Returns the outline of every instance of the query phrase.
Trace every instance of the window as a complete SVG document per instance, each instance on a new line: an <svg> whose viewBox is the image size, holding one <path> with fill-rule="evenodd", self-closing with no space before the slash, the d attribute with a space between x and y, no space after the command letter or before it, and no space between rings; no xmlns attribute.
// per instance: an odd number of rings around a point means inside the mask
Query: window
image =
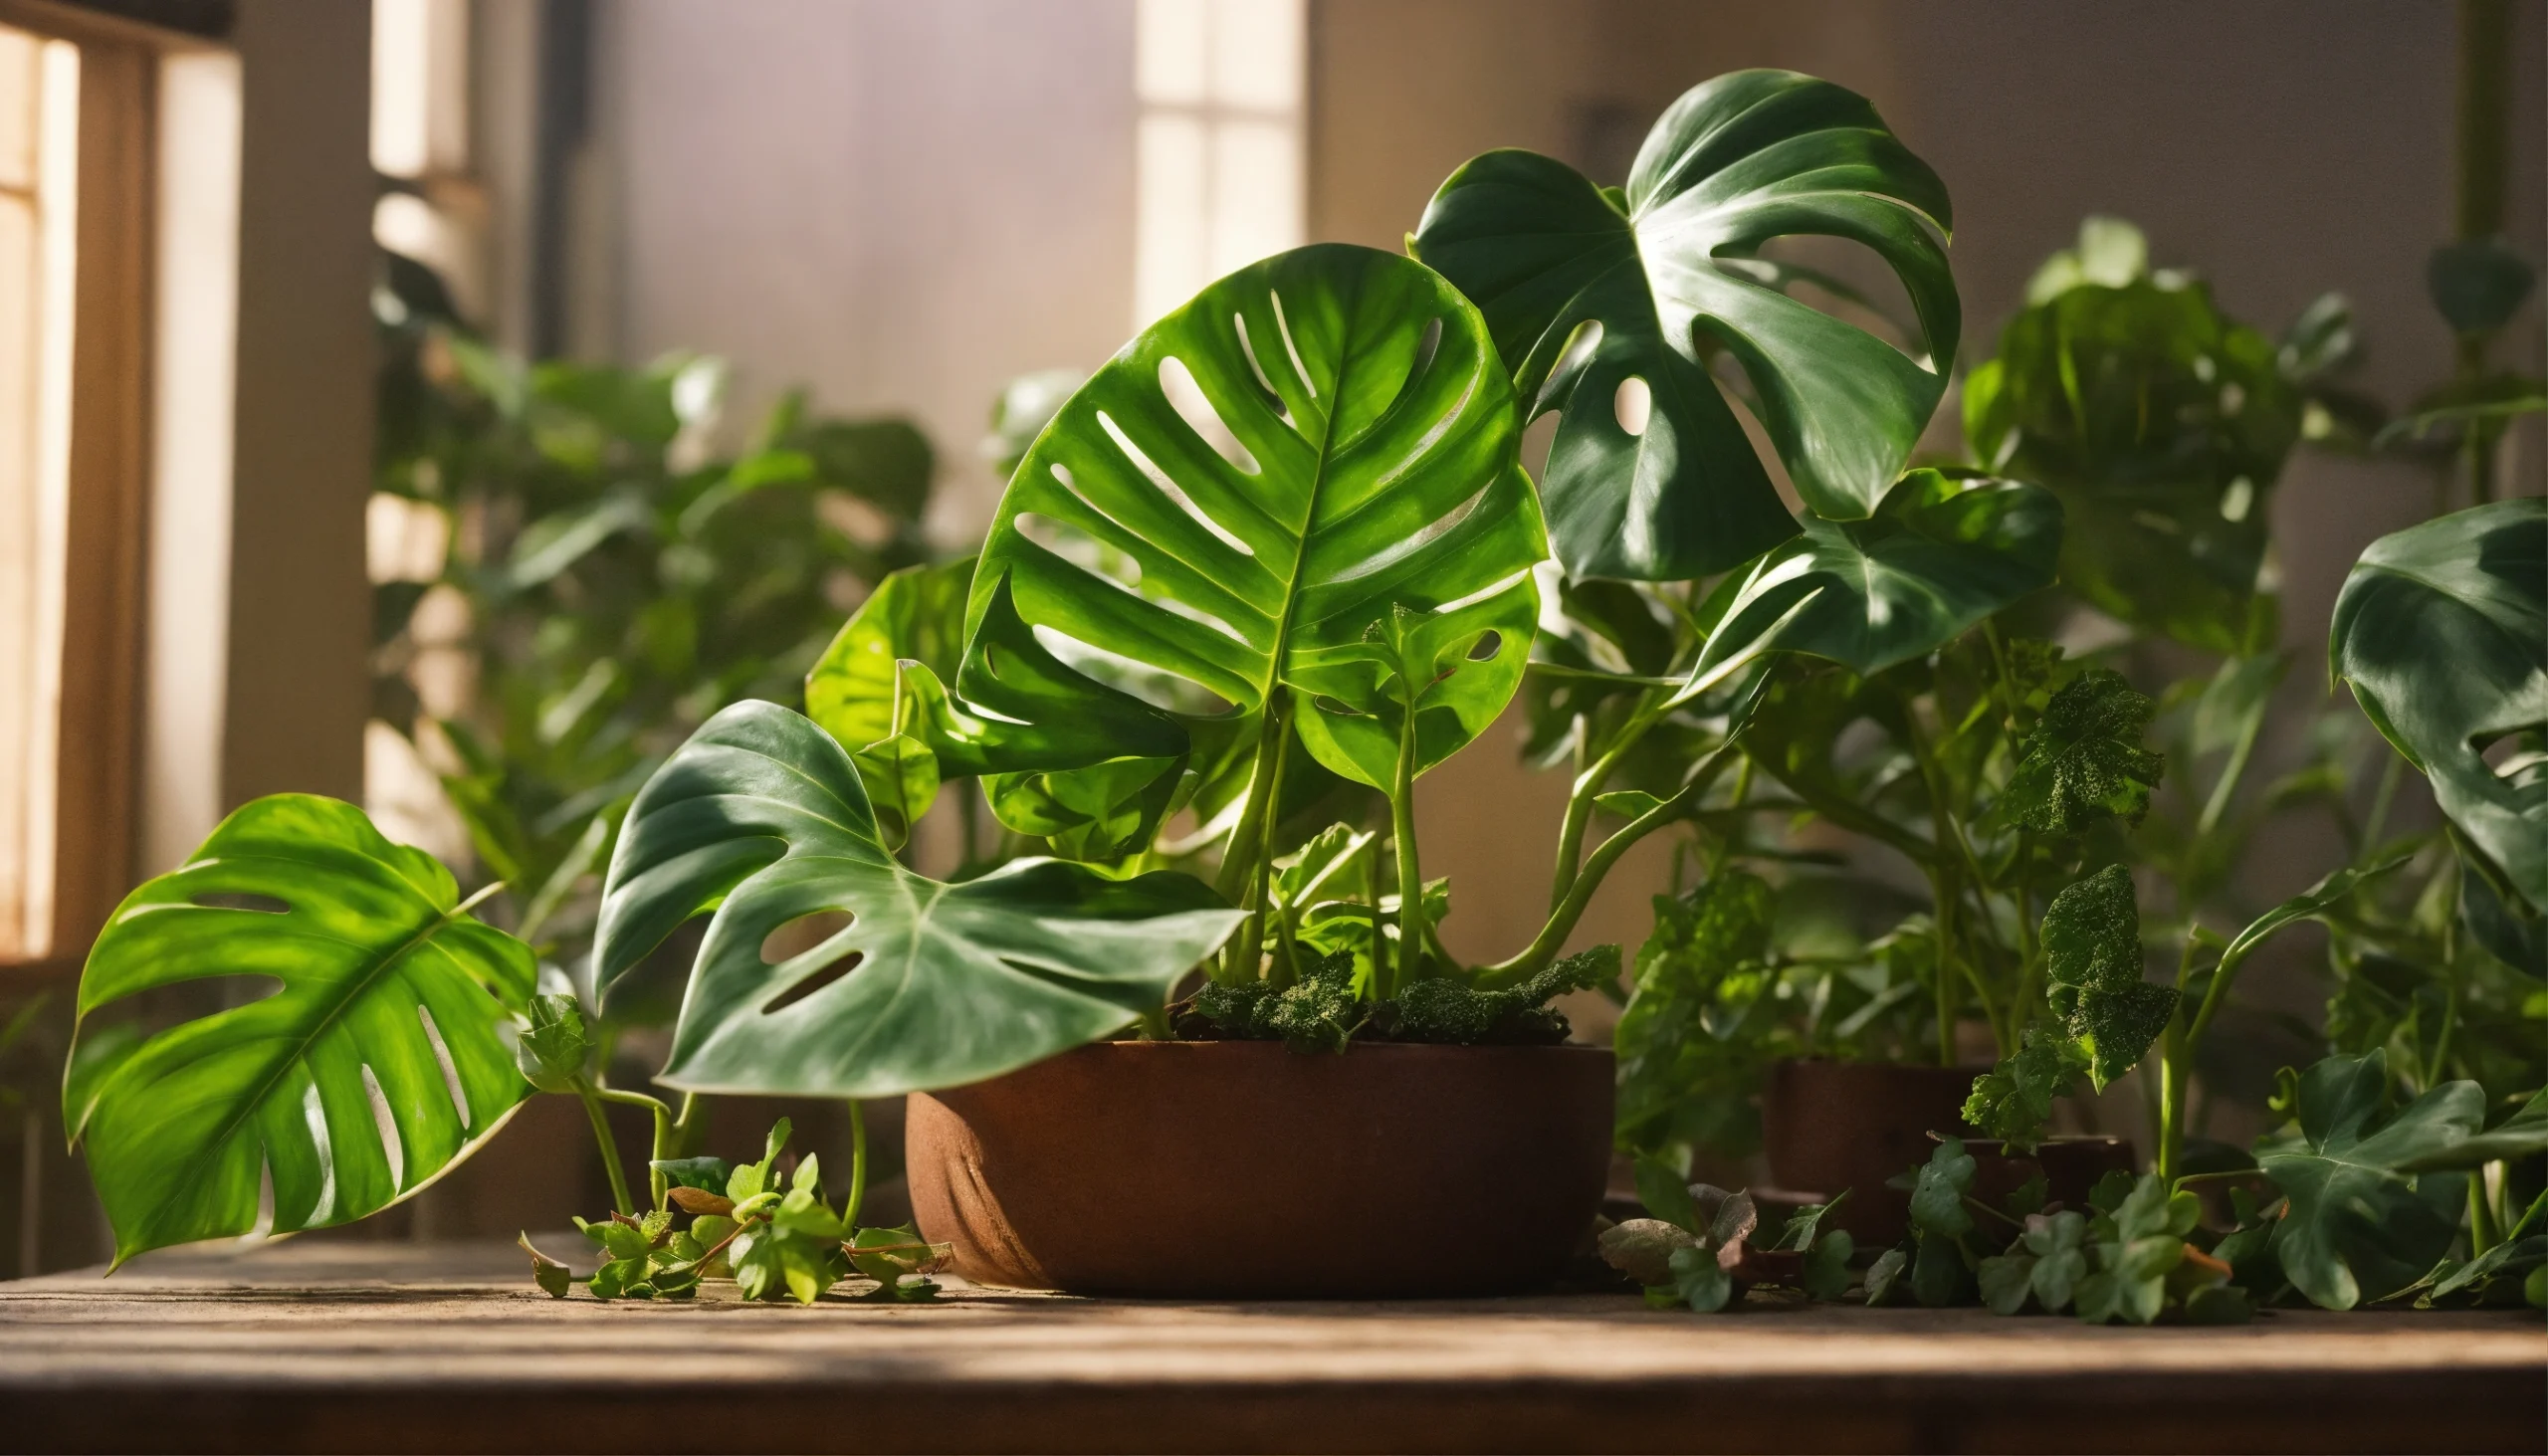
<svg viewBox="0 0 2548 1456"><path fill-rule="evenodd" d="M72 44L0 27L0 959L39 960L51 951L55 928L57 775L68 507L80 60Z"/></svg>
<svg viewBox="0 0 2548 1456"><path fill-rule="evenodd" d="M1305 239L1304 93L1306 26L1303 0L1139 0L1136 76L1139 103L1135 327L1145 327L1216 278L1269 254L1299 245Z"/></svg>

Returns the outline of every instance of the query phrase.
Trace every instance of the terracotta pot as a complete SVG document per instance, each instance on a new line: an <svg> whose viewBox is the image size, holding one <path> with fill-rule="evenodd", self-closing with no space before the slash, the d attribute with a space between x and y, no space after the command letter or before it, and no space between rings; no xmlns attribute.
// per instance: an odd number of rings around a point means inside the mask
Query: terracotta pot
<svg viewBox="0 0 2548 1456"><path fill-rule="evenodd" d="M1088 1046L979 1085L910 1098L907 1143L912 1201L923 1234L953 1244L955 1271L969 1280L1007 1287L1168 1297L1357 1297L1481 1295L1533 1289L1556 1276L1599 1207L1609 1154L1613 1058L1604 1048L1359 1045L1342 1055L1297 1053L1272 1042L1116 1042Z"/></svg>
<svg viewBox="0 0 2548 1456"><path fill-rule="evenodd" d="M1909 1193L1886 1186L1887 1180L1928 1159L1934 1146L1930 1133L1960 1137L1967 1130L1960 1113L1977 1072L1953 1068L1789 1060L1773 1067L1763 1104L1764 1148L1774 1184L1770 1202L1823 1201L1848 1189L1848 1201L1832 1213L1827 1226L1846 1229L1862 1250L1898 1243L1908 1229Z"/></svg>

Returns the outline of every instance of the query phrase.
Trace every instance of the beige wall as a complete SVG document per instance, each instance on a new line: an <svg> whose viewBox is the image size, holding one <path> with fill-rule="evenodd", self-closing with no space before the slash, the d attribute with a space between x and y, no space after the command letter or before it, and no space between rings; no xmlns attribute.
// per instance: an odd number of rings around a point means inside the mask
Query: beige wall
<svg viewBox="0 0 2548 1456"><path fill-rule="evenodd" d="M944 537L966 540L986 525L999 485L975 451L994 392L1012 375L1055 365L1095 366L1122 343L1131 310L1134 108L1132 0L937 0L925 5L834 0L766 0L741 7L700 0L618 0L601 6L597 97L612 167L619 246L618 353L634 360L677 346L729 355L743 368L734 423L743 426L776 389L802 381L826 410L912 412L941 446Z"/></svg>

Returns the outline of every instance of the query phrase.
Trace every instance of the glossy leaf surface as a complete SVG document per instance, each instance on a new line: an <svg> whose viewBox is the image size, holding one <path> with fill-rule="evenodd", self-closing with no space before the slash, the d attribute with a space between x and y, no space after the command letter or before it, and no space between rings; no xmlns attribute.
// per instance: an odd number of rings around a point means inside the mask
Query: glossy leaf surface
<svg viewBox="0 0 2548 1456"><path fill-rule="evenodd" d="M1530 568L1547 554L1536 495L1520 467L1511 386L1476 310L1429 268L1373 249L1327 244L1281 254L1218 281L1131 342L1065 404L1025 456L996 514L972 586L960 696L1038 727L1077 713L1073 700L1112 688L1189 723L1259 714L1286 688L1308 701L1324 694L1366 713L1379 706L1354 697L1370 674L1365 632L1402 606L1425 616L1427 636L1458 643L1465 663L1441 712L1421 719L1428 766L1485 727L1520 682L1537 608ZM1017 645L997 634L1003 599L1020 629L1063 665L1043 700L1004 708L991 689ZM1321 760L1351 776L1359 756L1341 752Z"/></svg>
<svg viewBox="0 0 2548 1456"><path fill-rule="evenodd" d="M2032 485L1920 470L1905 474L1867 520L1835 521L1807 516L1803 535L1776 548L1754 568L1711 639L1706 660L1712 662L1759 641L1766 650L1805 652L1839 662L1864 676L1930 653L1987 616L2051 583L2062 537L2062 508L2050 494Z"/></svg>
<svg viewBox="0 0 2548 1456"><path fill-rule="evenodd" d="M1413 252L1478 301L1531 413L1562 410L1544 484L1557 552L1572 575L1680 580L1734 567L1794 533L1795 528L1711 367L1720 351L1740 363L1761 422L1807 508L1829 520L1865 519L1885 495L1941 396L1962 320L1940 234L1952 225L1944 184L1888 130L1868 101L1840 87L1788 71L1750 70L1716 78L1681 97L1649 131L1622 194L1608 193L1566 164L1529 151L1496 150L1472 159L1442 184L1412 240ZM1871 249L1898 277L1919 318L1918 356L1782 292L1787 276L1760 253L1777 240L1808 235L1842 239Z"/></svg>
<svg viewBox="0 0 2548 1456"><path fill-rule="evenodd" d="M2480 506L2382 537L2365 550L2339 594L2330 627L2330 671L2350 686L2359 705L2390 742L2429 776L2442 812L2502 869L2530 905L2548 911L2548 768L2537 751L2518 753L2500 771L2482 755L2497 737L2548 726L2548 504L2534 497Z"/></svg>
<svg viewBox="0 0 2548 1456"><path fill-rule="evenodd" d="M2346 1309L2404 1288L2425 1275L2447 1250L2456 1230L2458 1210L2442 1211L2420 1194L2406 1166L2435 1159L2479 1132L2485 1098L2475 1082L2449 1082L2434 1088L2393 1114L2385 1052L2365 1055L2328 1057L2301 1074L2297 1089L2298 1139L2260 1152L2259 1167L2290 1199L2289 1211L2274 1227L2269 1245L2295 1288L2324 1309Z"/></svg>
<svg viewBox="0 0 2548 1456"><path fill-rule="evenodd" d="M1023 860L961 885L940 884L906 870L887 852L848 752L807 719L770 704L744 702L711 719L638 794L610 869L594 956L603 994L641 957L692 916L714 909L661 1081L684 1090L876 1097L963 1084L999 1074L1115 1031L1163 1001L1173 982L1223 939L1242 918L1197 881L1165 871L1117 881L1064 861ZM782 926L823 914L851 919L812 947L774 963L763 960L763 941Z"/></svg>
<svg viewBox="0 0 2548 1456"><path fill-rule="evenodd" d="M115 1232L117 1262L150 1248L248 1232L259 1223L262 1182L271 1179L272 1230L282 1232L349 1223L409 1195L494 1133L529 1090L507 1034L532 993L535 967L529 947L464 913L450 872L422 851L388 842L354 806L314 795L269 795L229 815L183 868L147 882L125 899L94 946L79 988L83 1033L97 1011L155 988L224 977L272 992L151 1035L104 1077L82 1084L65 1113Z"/></svg>

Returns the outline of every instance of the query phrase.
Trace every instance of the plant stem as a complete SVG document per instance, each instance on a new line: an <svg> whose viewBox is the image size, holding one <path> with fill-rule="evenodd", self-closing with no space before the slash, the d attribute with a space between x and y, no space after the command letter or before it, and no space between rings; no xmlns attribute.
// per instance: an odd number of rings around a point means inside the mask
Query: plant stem
<svg viewBox="0 0 2548 1456"><path fill-rule="evenodd" d="M633 1218L636 1211L630 1195L620 1156L603 1109L603 1100L591 1083L579 1077L574 1084L576 1093L586 1112L600 1150L616 1211Z"/></svg>
<svg viewBox="0 0 2548 1456"><path fill-rule="evenodd" d="M650 1111L653 1122L649 1180L653 1206L659 1210L667 1206L668 1180L664 1174L651 1166L651 1160L678 1157L676 1128L672 1110L660 1100L642 1093L608 1088L595 1083L590 1085L592 1097L600 1102L642 1107ZM615 1162L616 1149L614 1144L605 1154Z"/></svg>
<svg viewBox="0 0 2548 1456"><path fill-rule="evenodd" d="M1666 824L1684 816L1688 804L1704 791L1735 747L1731 741L1713 751L1692 774L1691 781L1681 791L1631 821L1596 848L1559 906L1530 944L1510 958L1478 969L1477 988L1490 989L1523 981L1553 961L1609 870L1635 843Z"/></svg>
<svg viewBox="0 0 2548 1456"><path fill-rule="evenodd" d="M1273 813L1285 749L1288 741L1287 696L1279 692L1270 696L1264 711L1244 810L1232 831L1216 883L1224 899L1252 910L1257 907ZM1247 953L1251 945L1261 950L1262 929L1252 920L1241 930L1239 942L1224 957L1218 979L1228 984L1255 978L1258 968Z"/></svg>
<svg viewBox="0 0 2548 1456"><path fill-rule="evenodd" d="M2402 779L2406 760L2384 736L2379 741L2385 751L2386 761L2368 817L2363 827L2361 838L2361 850L2366 854L2377 850Z"/></svg>
<svg viewBox="0 0 2548 1456"><path fill-rule="evenodd" d="M2468 1212L2472 1258L2482 1254L2502 1241L2488 1194L2484 1167L2470 1171L2468 1182Z"/></svg>
<svg viewBox="0 0 2548 1456"><path fill-rule="evenodd" d="M1415 709L1411 702L1404 705L1397 757L1389 798L1400 907L1400 936L1394 967L1384 975L1376 966L1376 977L1386 989L1376 999L1388 999L1414 979L1424 944L1423 888L1419 863L1413 800L1416 755Z"/></svg>
<svg viewBox="0 0 2548 1456"><path fill-rule="evenodd" d="M862 1206L867 1176L868 1141L862 1102L850 1098L847 1106L852 1135L852 1157L849 1193L841 1221L855 1232L857 1218Z"/></svg>
<svg viewBox="0 0 2548 1456"><path fill-rule="evenodd" d="M674 1140L672 1157L692 1156L696 1150L697 1136L702 1129L702 1121L707 1105L707 1099L699 1094L687 1092L683 1094L673 1129Z"/></svg>

